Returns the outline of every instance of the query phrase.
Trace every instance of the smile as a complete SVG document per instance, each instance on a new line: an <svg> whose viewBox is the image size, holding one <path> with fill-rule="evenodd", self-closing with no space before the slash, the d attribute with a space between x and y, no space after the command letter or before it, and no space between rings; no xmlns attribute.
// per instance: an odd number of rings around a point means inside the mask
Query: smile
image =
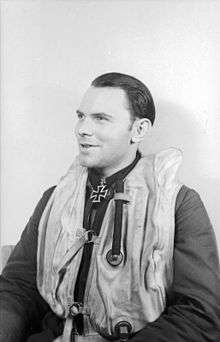
<svg viewBox="0 0 220 342"><path fill-rule="evenodd" d="M98 147L98 145L84 144L81 143L80 146L82 149L88 149Z"/></svg>

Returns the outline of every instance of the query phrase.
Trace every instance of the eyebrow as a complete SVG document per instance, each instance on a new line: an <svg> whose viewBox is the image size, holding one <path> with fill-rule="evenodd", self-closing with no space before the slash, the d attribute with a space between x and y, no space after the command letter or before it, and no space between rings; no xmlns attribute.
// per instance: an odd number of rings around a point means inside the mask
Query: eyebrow
<svg viewBox="0 0 220 342"><path fill-rule="evenodd" d="M114 118L109 114L102 112L98 112L96 113L91 113L90 115L95 117L96 116L101 115L109 119L110 119ZM76 110L76 113L82 115L86 115L86 114L79 110Z"/></svg>

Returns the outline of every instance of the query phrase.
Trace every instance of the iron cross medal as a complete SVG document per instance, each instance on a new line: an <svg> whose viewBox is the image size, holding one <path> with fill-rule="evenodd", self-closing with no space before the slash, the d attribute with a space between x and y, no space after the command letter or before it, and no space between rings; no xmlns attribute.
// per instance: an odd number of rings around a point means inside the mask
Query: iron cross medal
<svg viewBox="0 0 220 342"><path fill-rule="evenodd" d="M97 190L94 190L92 187L92 192L90 196L90 200L91 199L93 203L99 203L101 202L101 198L106 198L108 192L108 188L107 190L106 187L105 181L106 180L102 179L100 185L97 186Z"/></svg>

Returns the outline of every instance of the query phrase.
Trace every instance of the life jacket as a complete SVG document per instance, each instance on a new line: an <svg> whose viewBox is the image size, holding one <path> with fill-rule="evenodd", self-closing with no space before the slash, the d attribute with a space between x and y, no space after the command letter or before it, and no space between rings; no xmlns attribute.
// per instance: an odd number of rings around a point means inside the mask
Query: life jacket
<svg viewBox="0 0 220 342"><path fill-rule="evenodd" d="M102 224L99 236L89 236L88 232L83 227L83 217L85 201L86 184L88 173L87 168L80 166L78 157L74 162L66 174L61 180L49 200L40 221L38 239L37 272L37 284L39 292L57 315L66 319L62 341L69 342L72 329L74 314L83 313L84 331L83 336L78 336L76 341L103 341L107 339L116 339L126 326L127 331L131 334L143 328L147 323L156 320L165 309L167 293L170 289L173 277L174 219L176 197L181 185L176 176L182 158L181 151L174 149L168 149L153 155L142 157L124 180L124 194L116 193L109 203ZM83 250L84 243L94 243L84 298L83 305L74 302L74 290ZM121 258L120 263L109 263L109 254L112 248L112 242L114 231L114 219L116 200L124 198L121 232L120 253Z"/></svg>

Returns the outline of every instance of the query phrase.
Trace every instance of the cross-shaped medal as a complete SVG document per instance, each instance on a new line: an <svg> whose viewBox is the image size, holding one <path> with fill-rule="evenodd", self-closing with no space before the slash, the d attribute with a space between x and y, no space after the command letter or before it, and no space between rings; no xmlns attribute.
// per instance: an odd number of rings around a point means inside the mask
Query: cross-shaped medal
<svg viewBox="0 0 220 342"><path fill-rule="evenodd" d="M97 186L97 190L92 189L92 192L90 196L90 199L92 199L92 202L95 203L100 203L101 201L102 196L104 199L107 195L108 191L109 190L104 188L106 188L106 186L103 181L102 181L100 185Z"/></svg>

